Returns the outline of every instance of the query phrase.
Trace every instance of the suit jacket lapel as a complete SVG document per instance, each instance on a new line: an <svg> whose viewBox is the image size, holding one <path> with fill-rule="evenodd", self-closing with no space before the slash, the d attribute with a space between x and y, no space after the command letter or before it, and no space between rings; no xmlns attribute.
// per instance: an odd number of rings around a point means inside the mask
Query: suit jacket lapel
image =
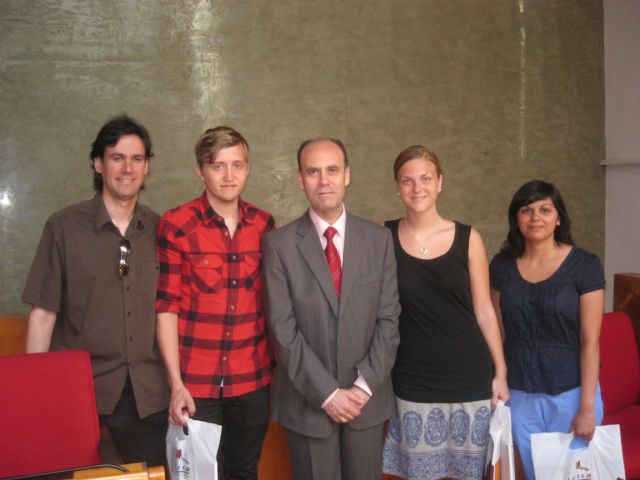
<svg viewBox="0 0 640 480"><path fill-rule="evenodd" d="M347 213L345 233L343 259L342 260L342 279L340 309L340 316L342 316L344 309L349 301L349 296L357 280L357 273L364 256L360 247L358 246L363 244L362 233L356 227L351 219L351 215Z"/></svg>
<svg viewBox="0 0 640 480"><path fill-rule="evenodd" d="M299 220L298 233L300 237L298 244L298 249L316 278L321 288L335 315L338 316L338 302L327 261L316 230L307 213Z"/></svg>

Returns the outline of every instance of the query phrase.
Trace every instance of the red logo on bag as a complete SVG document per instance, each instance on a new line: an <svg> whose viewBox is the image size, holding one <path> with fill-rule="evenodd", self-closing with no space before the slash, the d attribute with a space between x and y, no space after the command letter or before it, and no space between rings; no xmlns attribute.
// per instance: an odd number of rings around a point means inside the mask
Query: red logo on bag
<svg viewBox="0 0 640 480"><path fill-rule="evenodd" d="M176 449L176 458L178 459L182 458L182 450L180 449Z"/></svg>

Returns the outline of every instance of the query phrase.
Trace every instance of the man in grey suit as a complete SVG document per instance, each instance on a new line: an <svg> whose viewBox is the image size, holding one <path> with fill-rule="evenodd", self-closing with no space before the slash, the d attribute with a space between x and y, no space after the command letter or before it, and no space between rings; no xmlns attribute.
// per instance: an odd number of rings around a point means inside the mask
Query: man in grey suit
<svg viewBox="0 0 640 480"><path fill-rule="evenodd" d="M278 364L273 403L273 416L286 430L294 477L300 480L370 480L381 477L382 463L383 423L393 414L394 404L390 375L399 341L398 328L399 305L398 300L395 257L390 233L384 228L346 212L343 201L350 177L345 146L337 139L315 139L304 142L298 150L298 183L310 202L310 209L297 220L263 237L267 321Z"/></svg>

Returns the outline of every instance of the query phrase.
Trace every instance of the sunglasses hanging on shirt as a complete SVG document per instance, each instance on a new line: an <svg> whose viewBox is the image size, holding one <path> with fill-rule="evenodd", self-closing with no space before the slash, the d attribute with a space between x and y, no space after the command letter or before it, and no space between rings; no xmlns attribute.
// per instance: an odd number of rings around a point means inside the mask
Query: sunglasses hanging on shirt
<svg viewBox="0 0 640 480"><path fill-rule="evenodd" d="M130 254L131 250L131 246L130 242L126 239L122 239L119 245L120 258L118 268L118 274L121 279L128 274L129 270L129 265L126 257Z"/></svg>

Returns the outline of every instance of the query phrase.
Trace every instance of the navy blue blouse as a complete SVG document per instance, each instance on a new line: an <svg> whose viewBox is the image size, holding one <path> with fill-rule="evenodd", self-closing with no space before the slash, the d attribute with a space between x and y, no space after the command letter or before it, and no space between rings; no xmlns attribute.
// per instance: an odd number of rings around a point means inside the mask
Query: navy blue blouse
<svg viewBox="0 0 640 480"><path fill-rule="evenodd" d="M495 256L490 264L491 287L500 292L500 305L505 332L504 349L508 371L508 387L532 393L543 393L555 395L580 386L580 296L589 292L605 288L604 274L599 257L574 246L558 269L546 280L536 283L531 283L522 278L517 268L515 259L502 253Z"/></svg>

